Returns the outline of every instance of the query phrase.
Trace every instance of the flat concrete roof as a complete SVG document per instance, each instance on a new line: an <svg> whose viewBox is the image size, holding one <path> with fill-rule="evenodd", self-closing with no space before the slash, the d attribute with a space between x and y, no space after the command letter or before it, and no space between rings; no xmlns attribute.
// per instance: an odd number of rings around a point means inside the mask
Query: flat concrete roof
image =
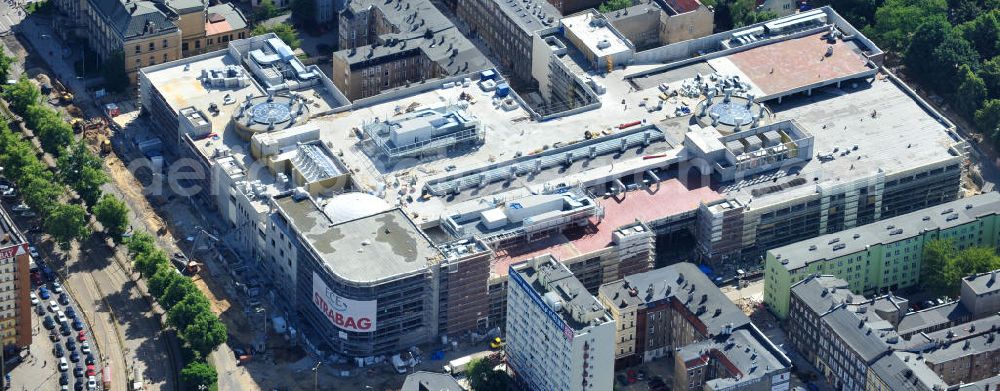
<svg viewBox="0 0 1000 391"><path fill-rule="evenodd" d="M814 91L811 96L786 97L781 104L769 103L768 107L774 112L771 122L794 119L814 136L814 151L817 155L832 153L834 158L827 161L818 158L773 172L744 179L723 187L720 191L753 208L759 208L817 192L817 185L831 187L874 175L881 171L887 176L919 167L961 161L961 157L950 153L951 148L961 140L943 123L917 103L901 86L880 74L872 84L862 81L844 83L840 88L829 86ZM751 195L754 189L782 183L793 178L796 174L808 181L805 185L792 187L783 191L757 196Z"/></svg>
<svg viewBox="0 0 1000 391"><path fill-rule="evenodd" d="M590 53L599 56L607 56L629 51L630 49L626 43L612 30L610 21L603 19L599 19L597 13L585 12L576 15L563 18L561 22L566 29L580 39ZM591 24L595 21L602 24Z"/></svg>
<svg viewBox="0 0 1000 391"><path fill-rule="evenodd" d="M318 254L329 270L340 278L351 282L366 283L388 281L423 271L431 264L440 261L442 255L400 209L394 209L334 225L329 218L310 198L298 200L291 196L275 198L275 203L309 246Z"/></svg>
<svg viewBox="0 0 1000 391"><path fill-rule="evenodd" d="M826 32L787 40L753 48L723 57L717 60L731 62L766 96L776 95L818 83L833 80L858 77L862 73L874 71L874 66L868 66L868 61L861 53L861 49L852 41L837 40L831 44L824 38ZM828 46L833 48L832 55L826 56Z"/></svg>

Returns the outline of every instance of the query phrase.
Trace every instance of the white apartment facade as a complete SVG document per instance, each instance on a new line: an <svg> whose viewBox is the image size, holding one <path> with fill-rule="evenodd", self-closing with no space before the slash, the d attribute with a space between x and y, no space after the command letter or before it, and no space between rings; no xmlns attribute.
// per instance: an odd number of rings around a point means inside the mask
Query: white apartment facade
<svg viewBox="0 0 1000 391"><path fill-rule="evenodd" d="M615 351L615 323L609 312L595 297L590 294L565 266L547 254L511 267L508 289L506 331L507 335L506 350L509 365L517 381L528 389L544 391L595 391L612 389Z"/></svg>

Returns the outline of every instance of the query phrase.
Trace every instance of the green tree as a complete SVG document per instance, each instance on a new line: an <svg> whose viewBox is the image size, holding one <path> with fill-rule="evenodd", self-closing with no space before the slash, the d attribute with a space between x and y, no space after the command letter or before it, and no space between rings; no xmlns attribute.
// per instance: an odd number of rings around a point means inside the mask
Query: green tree
<svg viewBox="0 0 1000 391"><path fill-rule="evenodd" d="M10 104L12 110L19 114L24 115L27 109L30 105L39 103L41 98L40 90L28 79L26 75L22 75L16 84L9 85L4 88L4 97Z"/></svg>
<svg viewBox="0 0 1000 391"><path fill-rule="evenodd" d="M27 205L43 216L50 217L50 214L57 205L60 197L64 189L51 181L51 175L28 175L20 181L23 199ZM46 218L46 224L50 223L50 219Z"/></svg>
<svg viewBox="0 0 1000 391"><path fill-rule="evenodd" d="M162 250L153 248L152 250L140 253L135 256L135 268L139 271L141 275L149 277L154 275L162 265L169 267L169 260L166 255Z"/></svg>
<svg viewBox="0 0 1000 391"><path fill-rule="evenodd" d="M987 89L989 98L993 99L1000 98L1000 54L984 62L981 67L979 75L983 80Z"/></svg>
<svg viewBox="0 0 1000 391"><path fill-rule="evenodd" d="M260 24L255 27L252 32L252 36L263 35L270 33L274 33L283 41L293 49L300 48L301 42L297 32L292 25L285 23L278 23L280 24L266 25Z"/></svg>
<svg viewBox="0 0 1000 391"><path fill-rule="evenodd" d="M217 378L217 372L212 366L202 361L191 361L182 369L180 374L181 380L184 384L186 389L195 390L202 386L212 388L216 386Z"/></svg>
<svg viewBox="0 0 1000 391"><path fill-rule="evenodd" d="M108 178L102 168L102 161L82 142L77 142L69 147L59 156L57 163L62 181L74 189L87 204L92 207L97 203L102 194L101 186L107 183Z"/></svg>
<svg viewBox="0 0 1000 391"><path fill-rule="evenodd" d="M134 257L138 256L140 254L146 254L155 250L155 240L153 236L145 232L137 232L125 241L129 254Z"/></svg>
<svg viewBox="0 0 1000 391"><path fill-rule="evenodd" d="M959 28L963 35L972 45L982 58L990 58L1000 55L1000 10L994 9L988 12L978 14L974 19L962 24Z"/></svg>
<svg viewBox="0 0 1000 391"><path fill-rule="evenodd" d="M200 294L197 288L190 278L181 276L178 278L174 278L165 290L159 301L161 305L168 310L177 304L186 297L190 295Z"/></svg>
<svg viewBox="0 0 1000 391"><path fill-rule="evenodd" d="M43 150L58 157L73 141L73 134L72 127L57 115L46 115L39 119L35 130L41 144Z"/></svg>
<svg viewBox="0 0 1000 391"><path fill-rule="evenodd" d="M59 245L59 247L65 251L69 249L72 241L75 240L83 241L89 236L90 232L87 222L87 215L85 210L79 205L73 205L63 204L54 207L45 220L44 224L47 232L52 235Z"/></svg>
<svg viewBox="0 0 1000 391"><path fill-rule="evenodd" d="M607 13L623 9L628 7L632 5L632 0L607 0L600 4L599 9L600 13Z"/></svg>
<svg viewBox="0 0 1000 391"><path fill-rule="evenodd" d="M924 245L923 253L920 270L920 283L926 290L936 295L942 295L947 293L952 282L957 280L960 276L953 267L951 261L955 256L955 249L951 241L945 240L933 240Z"/></svg>
<svg viewBox="0 0 1000 391"><path fill-rule="evenodd" d="M128 227L128 208L124 202L109 194L105 194L101 198L93 207L93 212L97 220L104 228L107 235L113 239L115 243L121 243L122 237Z"/></svg>
<svg viewBox="0 0 1000 391"><path fill-rule="evenodd" d="M226 327L215 314L208 312L200 312L186 328L182 331L181 336L194 350L200 353L202 357L206 357L217 347L227 340L227 331Z"/></svg>
<svg viewBox="0 0 1000 391"><path fill-rule="evenodd" d="M148 286L150 294L154 296L159 301L161 301L166 289L178 279L184 279L173 267L168 265L169 266L158 266L156 272L150 277L148 277Z"/></svg>
<svg viewBox="0 0 1000 391"><path fill-rule="evenodd" d="M16 58L6 55L4 47L0 46L0 82L6 83L8 79L9 81L11 67L14 62Z"/></svg>
<svg viewBox="0 0 1000 391"><path fill-rule="evenodd" d="M947 14L947 3L943 0L888 0L875 11L874 22L864 33L874 40L884 49L900 53L906 51L911 39L920 39L920 32L916 30L920 25L932 18L940 18L946 22L945 18Z"/></svg>
<svg viewBox="0 0 1000 391"><path fill-rule="evenodd" d="M988 99L979 110L977 110L974 117L975 123L980 131L987 135L992 141L995 148L1000 150L1000 99Z"/></svg>
<svg viewBox="0 0 1000 391"><path fill-rule="evenodd" d="M883 4L883 0L820 0L818 1L810 1L810 4L815 8L829 5L854 26L859 29L866 27L874 22L875 13L879 5Z"/></svg>
<svg viewBox="0 0 1000 391"><path fill-rule="evenodd" d="M291 5L291 19L298 25L303 26L307 31L316 27L316 0L292 0Z"/></svg>
<svg viewBox="0 0 1000 391"><path fill-rule="evenodd" d="M984 81L974 73L968 65L962 64L958 70L960 82L955 95L955 105L957 110L963 115L971 117L979 108L987 96L988 92Z"/></svg>
<svg viewBox="0 0 1000 391"><path fill-rule="evenodd" d="M125 66L125 57L123 51L117 51L109 56L101 66L103 77L105 81L105 87L112 92L123 92L128 87L130 83Z"/></svg>
<svg viewBox="0 0 1000 391"><path fill-rule="evenodd" d="M499 364L499 357L494 355L479 359L473 360L468 363L466 370L467 376L470 386L473 391L505 391L509 389L511 385L510 379L506 372L493 370Z"/></svg>
<svg viewBox="0 0 1000 391"><path fill-rule="evenodd" d="M278 15L279 13L278 8L274 4L272 0L261 0L258 5L253 11L254 19L257 22L263 21Z"/></svg>
<svg viewBox="0 0 1000 391"><path fill-rule="evenodd" d="M179 330L183 330L189 325L193 323L197 315L203 313L211 313L209 301L201 294L199 293L185 296L183 299L167 311L168 319L168 323Z"/></svg>

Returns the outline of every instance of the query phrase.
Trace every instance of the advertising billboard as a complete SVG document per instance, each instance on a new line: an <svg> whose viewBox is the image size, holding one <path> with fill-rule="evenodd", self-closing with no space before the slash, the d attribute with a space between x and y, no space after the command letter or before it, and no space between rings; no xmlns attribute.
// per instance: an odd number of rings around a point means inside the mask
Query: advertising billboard
<svg viewBox="0 0 1000 391"><path fill-rule="evenodd" d="M328 319L333 325L342 330L360 332L372 332L376 330L377 300L359 301L345 298L330 290L317 273L313 272L312 280L313 294L313 303Z"/></svg>

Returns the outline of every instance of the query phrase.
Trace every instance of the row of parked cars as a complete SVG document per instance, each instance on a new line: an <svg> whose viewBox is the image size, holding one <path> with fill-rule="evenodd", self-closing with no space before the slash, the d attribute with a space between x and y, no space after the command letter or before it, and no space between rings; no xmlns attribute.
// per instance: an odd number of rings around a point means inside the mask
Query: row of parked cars
<svg viewBox="0 0 1000 391"><path fill-rule="evenodd" d="M50 331L50 339L54 344L52 352L57 360L60 373L59 383L62 390L69 390L70 378L70 371L77 380L74 385L74 390L97 390L96 373L96 360L91 349L83 324L75 310L70 304L68 296L63 290L58 281L54 281L47 286L38 286L37 293L31 292L31 300L39 316L44 316L42 324L45 329ZM58 295L58 299L52 299L53 295ZM43 300L48 300L47 304L43 304ZM71 337L75 330L77 335ZM62 337L66 337L64 342Z"/></svg>

